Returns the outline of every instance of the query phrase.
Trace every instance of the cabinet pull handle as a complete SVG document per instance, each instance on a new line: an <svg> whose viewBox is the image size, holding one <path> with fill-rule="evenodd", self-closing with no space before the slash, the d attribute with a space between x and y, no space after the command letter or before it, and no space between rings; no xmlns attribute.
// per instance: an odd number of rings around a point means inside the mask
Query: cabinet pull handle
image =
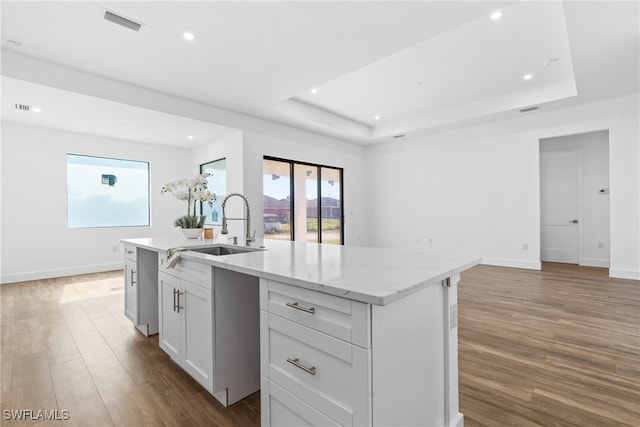
<svg viewBox="0 0 640 427"><path fill-rule="evenodd" d="M126 249L125 250L127 254L131 254L135 252L134 251Z"/></svg>
<svg viewBox="0 0 640 427"><path fill-rule="evenodd" d="M310 314L314 314L315 312L315 308L313 307L308 307L300 306L298 302L288 302L287 301L286 306L305 312Z"/></svg>
<svg viewBox="0 0 640 427"><path fill-rule="evenodd" d="M180 306L180 295L182 295L185 293L183 292L179 292L181 291L177 290L177 313L180 313L180 309L184 309L184 307L182 306Z"/></svg>
<svg viewBox="0 0 640 427"><path fill-rule="evenodd" d="M293 359L289 358L286 358L287 362L312 375L316 375L316 367L307 367L300 363L298 358Z"/></svg>
<svg viewBox="0 0 640 427"><path fill-rule="evenodd" d="M175 312L178 305L177 304L176 299L177 289L174 288L173 291L173 311Z"/></svg>
<svg viewBox="0 0 640 427"><path fill-rule="evenodd" d="M133 269L130 270L131 278L131 286L132 286L136 283L134 278L135 270Z"/></svg>

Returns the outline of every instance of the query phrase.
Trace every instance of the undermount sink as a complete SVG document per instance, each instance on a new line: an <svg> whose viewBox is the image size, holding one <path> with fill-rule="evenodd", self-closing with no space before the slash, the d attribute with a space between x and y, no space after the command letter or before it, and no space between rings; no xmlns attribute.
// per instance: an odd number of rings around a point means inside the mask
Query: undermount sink
<svg viewBox="0 0 640 427"><path fill-rule="evenodd" d="M193 248L189 249L189 250L206 254L210 255L219 256L236 254L243 253L253 252L257 251L264 250L263 248L257 248L237 246L210 246L212 247L197 248Z"/></svg>

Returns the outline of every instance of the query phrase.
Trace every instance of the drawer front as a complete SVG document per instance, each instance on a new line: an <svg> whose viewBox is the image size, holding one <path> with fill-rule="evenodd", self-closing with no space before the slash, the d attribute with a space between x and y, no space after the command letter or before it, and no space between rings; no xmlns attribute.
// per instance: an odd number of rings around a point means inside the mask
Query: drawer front
<svg viewBox="0 0 640 427"><path fill-rule="evenodd" d="M137 250L135 245L125 243L123 245L124 258L132 261L137 261Z"/></svg>
<svg viewBox="0 0 640 427"><path fill-rule="evenodd" d="M274 426L295 426L299 427L312 426L339 426L339 424L303 402L287 391L262 376L261 381L261 425L265 427Z"/></svg>
<svg viewBox="0 0 640 427"><path fill-rule="evenodd" d="M158 267L159 271L164 272L175 277L188 281L208 289L212 289L212 282L213 276L212 271L213 267L208 264L184 258L180 258L177 264L172 268L166 269L167 261L165 250L158 253Z"/></svg>
<svg viewBox="0 0 640 427"><path fill-rule="evenodd" d="M292 393L304 402L343 425L361 424L368 419L368 391L370 364L370 351L274 315L268 314L268 331L265 327L268 341L266 375L275 383Z"/></svg>
<svg viewBox="0 0 640 427"><path fill-rule="evenodd" d="M360 346L364 348L370 348L370 305L363 303L269 280L261 279L261 307L265 310L332 336Z"/></svg>

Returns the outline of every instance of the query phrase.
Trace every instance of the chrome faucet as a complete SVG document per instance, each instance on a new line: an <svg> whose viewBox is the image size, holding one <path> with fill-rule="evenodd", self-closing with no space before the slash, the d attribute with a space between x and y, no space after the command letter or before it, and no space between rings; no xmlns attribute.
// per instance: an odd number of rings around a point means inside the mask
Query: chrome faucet
<svg viewBox="0 0 640 427"><path fill-rule="evenodd" d="M246 245L249 246L251 242L255 242L255 230L252 236L251 234L250 219L250 209L248 201L242 194L238 193L232 193L226 196L222 204L222 212L223 216L222 221L222 227L221 234L228 234L227 221L230 220L241 220L246 221ZM225 211L227 200L233 196L237 196L243 199L246 207L246 217L242 218L227 218Z"/></svg>

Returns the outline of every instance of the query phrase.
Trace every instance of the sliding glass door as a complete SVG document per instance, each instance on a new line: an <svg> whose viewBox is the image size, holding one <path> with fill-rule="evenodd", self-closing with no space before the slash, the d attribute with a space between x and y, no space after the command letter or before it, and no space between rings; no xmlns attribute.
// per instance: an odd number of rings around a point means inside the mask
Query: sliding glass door
<svg viewBox="0 0 640 427"><path fill-rule="evenodd" d="M263 165L264 222L265 238L284 239L300 241L343 244L343 224L342 169L331 167L282 159L265 157Z"/></svg>

